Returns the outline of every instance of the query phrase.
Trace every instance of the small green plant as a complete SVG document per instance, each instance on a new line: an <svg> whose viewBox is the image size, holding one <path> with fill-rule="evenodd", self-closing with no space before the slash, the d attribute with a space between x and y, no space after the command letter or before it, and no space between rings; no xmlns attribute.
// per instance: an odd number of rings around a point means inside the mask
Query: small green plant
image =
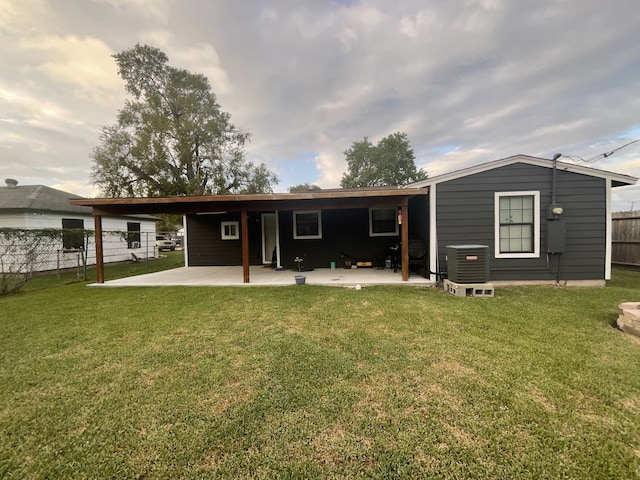
<svg viewBox="0 0 640 480"><path fill-rule="evenodd" d="M302 272L303 264L302 266L303 260L303 258L296 256L294 260L294 262L296 262L297 263L299 272Z"/></svg>

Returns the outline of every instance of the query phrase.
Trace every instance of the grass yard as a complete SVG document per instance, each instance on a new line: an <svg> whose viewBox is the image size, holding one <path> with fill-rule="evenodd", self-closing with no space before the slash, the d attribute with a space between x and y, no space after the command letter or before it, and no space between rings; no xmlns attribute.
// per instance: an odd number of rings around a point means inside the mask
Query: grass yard
<svg viewBox="0 0 640 480"><path fill-rule="evenodd" d="M619 302L640 300L640 272L617 270L607 288L499 287L494 299L458 298L432 288L371 287L358 290L329 287L160 288L90 289L79 283L35 289L0 300L0 478L163 478L345 478L624 479L640 478L640 340L613 328Z"/></svg>

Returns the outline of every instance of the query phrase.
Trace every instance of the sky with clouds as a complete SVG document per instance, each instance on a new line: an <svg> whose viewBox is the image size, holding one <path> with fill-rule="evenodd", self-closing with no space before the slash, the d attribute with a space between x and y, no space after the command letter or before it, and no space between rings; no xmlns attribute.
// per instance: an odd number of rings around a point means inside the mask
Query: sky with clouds
<svg viewBox="0 0 640 480"><path fill-rule="evenodd" d="M0 176L15 178L22 184L43 184L81 195L96 196L90 177L91 151L97 144L101 125L112 125L127 96L111 55L144 42L166 52L172 65L207 75L223 109L231 114L233 122L253 135L247 150L249 160L266 163L280 178L277 192L304 182L336 188L346 167L343 151L366 136L374 142L393 132L406 132L416 155L416 164L431 176L520 153L551 158L555 153L586 160L640 138L640 17L637 0L543 0L531 1L493 0L232 0L1 0L0 13ZM640 177L640 141L588 166ZM613 210L640 209L640 185L618 189Z"/></svg>

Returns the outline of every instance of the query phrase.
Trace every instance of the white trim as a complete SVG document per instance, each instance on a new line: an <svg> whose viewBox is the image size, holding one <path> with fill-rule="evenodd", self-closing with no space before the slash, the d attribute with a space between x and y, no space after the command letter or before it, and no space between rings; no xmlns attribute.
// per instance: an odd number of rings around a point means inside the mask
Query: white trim
<svg viewBox="0 0 640 480"><path fill-rule="evenodd" d="M239 221L221 221L221 240L237 240L240 238L239 229ZM225 227L235 227L235 233L227 234Z"/></svg>
<svg viewBox="0 0 640 480"><path fill-rule="evenodd" d="M494 192L494 250L495 258L540 258L540 191L510 191L508 192ZM533 245L534 251L530 253L501 253L500 248L500 212L499 201L501 197L507 197L510 196L534 196L534 201L533 212L534 216L533 220L534 224L533 229Z"/></svg>
<svg viewBox="0 0 640 480"><path fill-rule="evenodd" d="M435 272L430 274L430 280L436 282L437 278L436 274L438 266L438 252L437 233L436 210L436 185L434 184L430 189L430 193L428 198L429 206L429 227L430 231L429 250L430 259L429 262L431 272Z"/></svg>
<svg viewBox="0 0 640 480"><path fill-rule="evenodd" d="M185 267L189 267L188 244L187 237L188 239L187 217L186 215L183 215L183 229L182 244L184 259Z"/></svg>
<svg viewBox="0 0 640 480"><path fill-rule="evenodd" d="M322 215L321 210L302 210L298 211L293 211L293 239L300 239L304 240L309 239L322 239ZM296 226L297 214L313 214L314 212L317 216L318 222L318 235L298 235L297 232Z"/></svg>
<svg viewBox="0 0 640 480"><path fill-rule="evenodd" d="M611 280L612 258L612 183L611 179L606 179L606 229L605 252L605 263L604 267L605 271L605 280Z"/></svg>
<svg viewBox="0 0 640 480"><path fill-rule="evenodd" d="M280 269L282 268L281 263L280 240L279 231L279 212L277 209L275 213L276 217L275 219L276 227L276 258L277 268Z"/></svg>
<svg viewBox="0 0 640 480"><path fill-rule="evenodd" d="M417 188L429 186L483 172L509 165L517 163L521 163L553 169L553 164L552 160L524 155L515 155L506 158L484 163L463 169L428 178L422 181L407 185L406 188ZM561 171L567 171L616 181L626 185L632 185L636 183L638 179L629 175L620 174L566 162L557 161L557 169Z"/></svg>
<svg viewBox="0 0 640 480"><path fill-rule="evenodd" d="M369 207L369 237L395 236L399 236L399 228L397 219L398 217L397 209L394 207ZM375 210L393 210L394 221L395 229L393 232L388 232L374 233L373 230L372 212Z"/></svg>
<svg viewBox="0 0 640 480"><path fill-rule="evenodd" d="M277 234L275 230L277 228L276 221L276 212L267 212L265 213L261 213L261 218L262 250L262 261L263 265L271 264L273 252L272 251L270 256L266 249L267 238L266 223L265 218L269 217L273 217L274 239L274 248L278 249L275 244L277 240ZM276 255L277 258L277 252Z"/></svg>

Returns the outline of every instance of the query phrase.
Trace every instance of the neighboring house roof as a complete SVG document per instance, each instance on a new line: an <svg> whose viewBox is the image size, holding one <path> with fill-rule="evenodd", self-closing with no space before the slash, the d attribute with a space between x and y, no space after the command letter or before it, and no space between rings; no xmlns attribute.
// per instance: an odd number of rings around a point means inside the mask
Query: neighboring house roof
<svg viewBox="0 0 640 480"><path fill-rule="evenodd" d="M73 194L46 186L40 185L28 185L22 186L18 185L13 187L0 187L0 212L7 211L30 211L84 215L92 215L93 212L91 207L70 203L71 200L85 200L85 197ZM157 220L156 218L148 215L128 215L151 220Z"/></svg>
<svg viewBox="0 0 640 480"><path fill-rule="evenodd" d="M90 207L69 204L71 199L82 199L83 197L42 185L24 185L26 186L4 187L0 187L0 210L19 210L57 212L91 215L92 211Z"/></svg>
<svg viewBox="0 0 640 480"><path fill-rule="evenodd" d="M408 185L409 188L425 187L479 173L505 166L517 163L523 163L553 169L553 160L543 158L524 155L516 155L505 158L477 165L467 168L428 178L425 180ZM577 164L569 163L561 161L557 161L557 169L561 171L567 171L611 180L613 187L635 184L638 179L629 175L619 174Z"/></svg>

